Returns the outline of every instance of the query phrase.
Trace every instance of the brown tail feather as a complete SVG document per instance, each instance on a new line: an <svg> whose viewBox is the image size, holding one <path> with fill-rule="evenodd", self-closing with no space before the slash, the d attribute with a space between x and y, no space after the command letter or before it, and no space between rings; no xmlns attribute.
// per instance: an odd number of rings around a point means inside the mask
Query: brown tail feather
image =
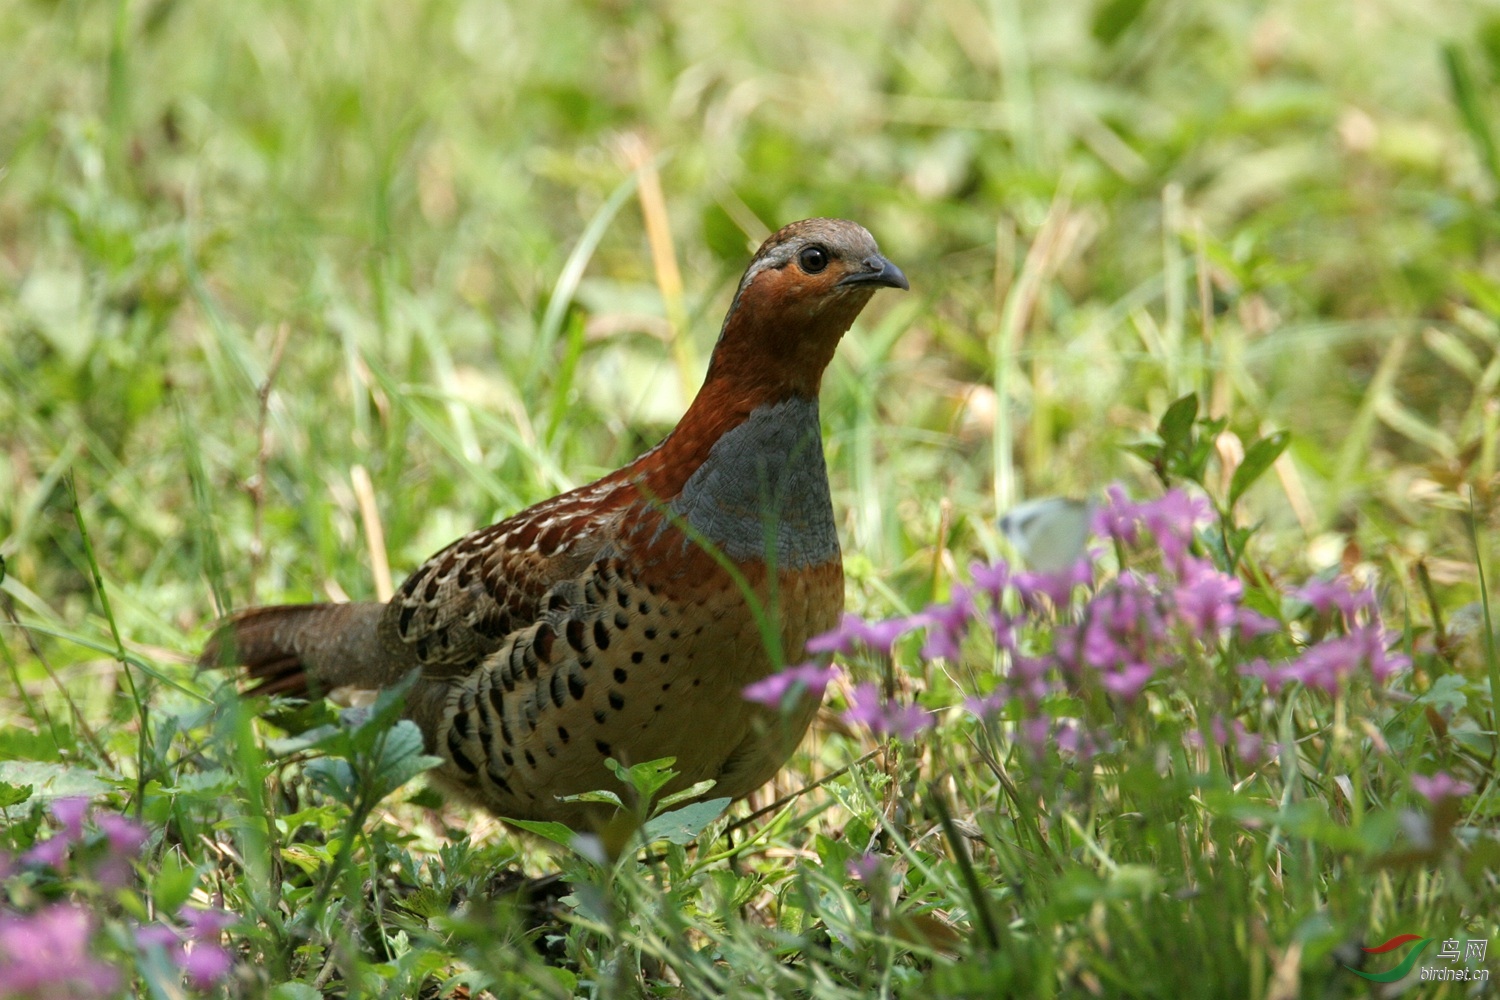
<svg viewBox="0 0 1500 1000"><path fill-rule="evenodd" d="M381 648L378 636L378 622L385 605L373 603L266 606L239 611L219 624L199 658L199 668L244 665L246 677L257 682L248 693L280 694L301 697L344 685L377 688L391 681L392 670L385 669L395 658Z"/></svg>

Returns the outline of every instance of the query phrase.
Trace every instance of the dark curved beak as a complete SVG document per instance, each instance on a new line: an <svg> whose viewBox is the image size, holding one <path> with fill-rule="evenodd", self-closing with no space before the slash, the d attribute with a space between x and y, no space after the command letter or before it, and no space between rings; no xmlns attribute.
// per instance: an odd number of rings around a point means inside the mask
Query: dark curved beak
<svg viewBox="0 0 1500 1000"><path fill-rule="evenodd" d="M909 290L910 286L907 278L899 268L881 255L875 254L863 260L864 269L847 274L836 283L840 286L855 285L870 285L878 287L889 287Z"/></svg>

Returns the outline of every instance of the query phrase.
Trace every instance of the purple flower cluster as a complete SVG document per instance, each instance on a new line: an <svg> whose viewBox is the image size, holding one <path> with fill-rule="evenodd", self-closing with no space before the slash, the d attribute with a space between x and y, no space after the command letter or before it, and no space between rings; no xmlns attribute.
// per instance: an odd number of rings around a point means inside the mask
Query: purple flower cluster
<svg viewBox="0 0 1500 1000"><path fill-rule="evenodd" d="M1461 798L1473 793L1474 785L1456 778L1445 772L1437 772L1430 776L1416 774L1411 777L1412 788L1420 795L1434 804L1449 798Z"/></svg>
<svg viewBox="0 0 1500 1000"><path fill-rule="evenodd" d="M823 667L811 662L772 674L745 687L742 692L743 698L775 708L790 707L790 703L804 696L821 699L826 687L838 674L837 668L831 666Z"/></svg>
<svg viewBox="0 0 1500 1000"><path fill-rule="evenodd" d="M7 997L94 997L110 995L118 988L121 976L116 966L94 957L90 949L98 931L95 914L72 903L54 903L30 913L0 911L0 1000ZM132 863L147 841L147 829L131 819L109 811L94 811L88 798L72 797L55 800L49 810L62 829L23 853L18 860L23 866L46 867L65 874L75 865L102 888L117 889L129 884ZM196 989L207 989L227 976L233 967L232 954L219 943L220 934L237 918L222 909L183 909L178 915L179 926L159 922L135 929L135 940L142 953L160 949ZM0 878L10 873L8 861L0 855Z"/></svg>
<svg viewBox="0 0 1500 1000"><path fill-rule="evenodd" d="M95 929L93 916L84 909L68 904L54 904L28 915L0 913L0 998L89 998L111 995L118 985L119 975L111 966L91 955L90 946Z"/></svg>
<svg viewBox="0 0 1500 1000"><path fill-rule="evenodd" d="M106 847L103 857L90 865L94 876L105 887L118 888L127 884L130 877L130 865L145 843L148 834L143 826L117 813L101 812L93 817L93 826L103 837ZM62 830L48 839L35 845L19 857L23 864L48 866L60 872L66 870L70 853L87 843L86 826L91 814L91 803L87 797L71 797L55 800L50 807L51 814L62 826Z"/></svg>
<svg viewBox="0 0 1500 1000"><path fill-rule="evenodd" d="M1290 593L1294 599L1305 604L1328 623L1341 628L1337 633L1308 645L1295 660L1275 665L1259 659L1245 666L1244 674L1261 678L1272 693L1293 682L1334 695L1362 670L1368 671L1373 681L1383 684L1394 674L1410 666L1408 656L1389 650L1396 637L1381 625L1373 593L1353 590L1345 578L1330 581L1314 580Z"/></svg>
<svg viewBox="0 0 1500 1000"><path fill-rule="evenodd" d="M183 971L191 985L198 989L206 989L221 981L231 972L234 963L232 954L218 941L223 931L237 921L235 915L221 909L198 909L184 907L177 915L184 927L179 928L160 922L139 928L136 934L137 945L144 951L160 948L174 964Z"/></svg>
<svg viewBox="0 0 1500 1000"><path fill-rule="evenodd" d="M1227 663L1242 676L1260 679L1272 695L1291 682L1332 694L1362 675L1381 685L1410 661L1389 649L1393 637L1382 627L1373 593L1354 589L1347 580L1315 580L1291 592L1290 613L1321 615L1320 638L1283 660L1241 662L1241 650L1258 637L1282 631L1281 623L1243 605L1244 583L1194 551L1197 529L1210 521L1213 512L1206 502L1176 489L1153 501L1134 503L1116 486L1094 516L1094 532L1128 562L1115 573L1104 573L1094 556L1059 572L1016 571L1004 562L972 565L970 585L955 585L949 598L912 615L871 622L846 614L839 627L807 643L809 652L847 656L862 649L888 657L901 635L923 631L922 657L962 663L965 649L995 651L1004 665L989 694L964 701L970 712L986 717L1015 705L1025 741L1040 746L1050 737L1065 752L1087 757L1101 742L1071 721L1051 719L1045 707L1050 697L1103 692L1122 709L1134 703L1153 682L1182 678L1194 664ZM883 703L872 684L856 686L845 720L907 739L933 724L932 714L912 704ZM807 664L763 681L745 692L753 699L776 705L794 683L814 691L829 682L829 669ZM1239 720L1213 719L1215 742L1250 762L1273 750Z"/></svg>

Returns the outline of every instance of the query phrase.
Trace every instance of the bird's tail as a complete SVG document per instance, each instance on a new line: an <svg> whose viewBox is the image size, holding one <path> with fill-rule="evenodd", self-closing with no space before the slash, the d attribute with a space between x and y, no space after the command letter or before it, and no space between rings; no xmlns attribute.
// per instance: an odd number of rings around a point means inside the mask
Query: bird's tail
<svg viewBox="0 0 1500 1000"><path fill-rule="evenodd" d="M365 602L361 603L285 605L252 608L238 612L220 622L198 660L200 668L242 665L248 678L255 682L247 693L304 697L348 685L376 689L389 681L381 667L390 657L381 657L377 626L385 604Z"/></svg>

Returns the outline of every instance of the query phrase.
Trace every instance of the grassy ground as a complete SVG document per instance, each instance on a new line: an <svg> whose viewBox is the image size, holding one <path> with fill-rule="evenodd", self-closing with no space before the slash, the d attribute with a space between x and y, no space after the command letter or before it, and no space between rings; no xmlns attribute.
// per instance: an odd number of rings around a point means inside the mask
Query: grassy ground
<svg viewBox="0 0 1500 1000"><path fill-rule="evenodd" d="M1495 663L1480 566L1493 571L1500 369L1499 8L1466 3L1024 2L661 4L13 2L0 7L0 653L13 684L0 693L0 795L10 853L71 836L71 854L1 866L0 962L17 962L47 915L86 913L76 945L116 969L115 988L184 996L178 965L225 947L234 968L188 978L189 995L398 996L465 985L501 996L1387 995L1344 967L1390 970L1404 951L1362 956L1361 947L1415 932L1437 970L1441 943L1498 940ZM853 763L852 769L725 836L741 805L696 840L603 864L565 857L576 892L537 944L490 881L503 866L556 867L544 851L408 785L376 802L413 764L372 728L318 746L274 744L192 660L216 615L247 603L373 596L457 534L618 466L665 433L691 393L750 248L780 223L819 213L861 220L911 278L912 294L877 298L826 377L822 412L853 610L878 619L949 599L971 560L1008 554L995 517L1025 497L1162 492L1152 465L1126 446L1155 440L1166 476L1218 505L1200 545L1280 627L1260 645L1210 641L1128 704L1085 685L1048 702L1049 718L1083 719L1102 742L1096 756L1026 743L1019 701L983 722L957 707L965 695L994 694L999 658L979 635L959 658L936 661L905 640L893 660L856 655L809 742L758 807ZM1342 572L1374 590L1408 668L1382 683L1362 664L1330 690L1247 680L1254 656L1278 661L1369 624L1369 612L1329 617L1290 596L1299 580ZM839 717L857 681L877 679L938 722L912 740L883 740ZM1282 428L1291 445L1241 498L1230 482L1246 446ZM1213 713L1277 749L1256 759L1215 743ZM1159 426L1170 403L1193 392L1212 424ZM182 922L182 905L231 910L229 929ZM96 797L91 821L48 810L73 794ZM1464 997L1474 984L1410 981L1413 994ZM1049 649L1059 621L1028 618L1028 642ZM1473 790L1447 797L1419 780L1440 772ZM195 949L136 935L162 926ZM1152 547L1111 558L1156 567ZM145 836L109 833L123 812Z"/></svg>

